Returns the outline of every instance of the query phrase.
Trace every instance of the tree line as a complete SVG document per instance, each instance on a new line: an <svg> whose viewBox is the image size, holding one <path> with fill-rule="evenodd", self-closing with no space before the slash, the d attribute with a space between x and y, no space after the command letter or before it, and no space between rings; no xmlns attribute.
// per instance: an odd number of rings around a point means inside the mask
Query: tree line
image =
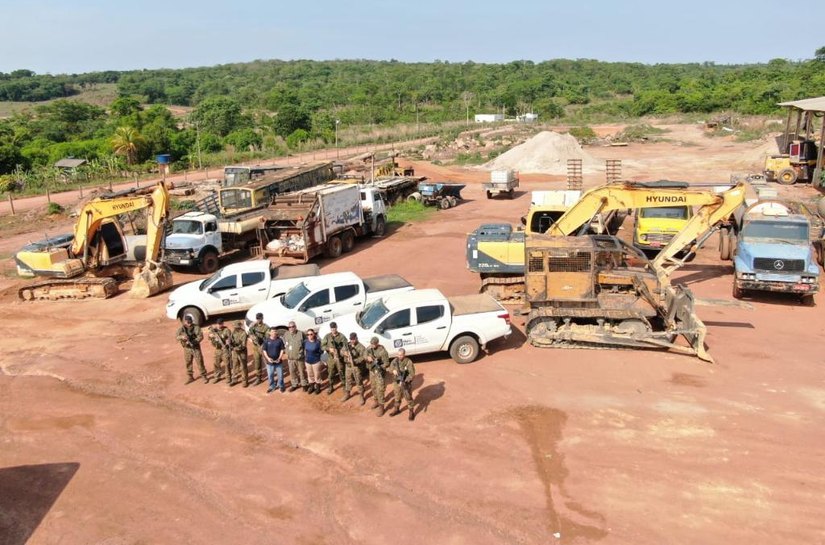
<svg viewBox="0 0 825 545"><path fill-rule="evenodd" d="M533 111L544 121L564 118L625 119L647 115L728 111L744 114L772 114L778 111L776 102L820 95L825 87L825 48L819 49L812 60L794 61L775 59L767 63L746 65L609 63L592 60L515 61L503 64L350 60L330 61L263 61L198 68L98 72L78 75L39 75L24 69L0 75L0 100L33 101L57 99L0 121L0 174L47 166L69 155L100 161L120 161L125 166L147 162L159 153L171 153L173 160L192 163L195 154L213 153L226 149L284 152L312 139L333 142L337 124L383 126L421 122L436 123L461 120L476 113L499 112L511 115ZM96 83L116 83L119 97L106 109L67 98ZM174 117L167 107L173 105L193 108L185 117Z"/></svg>

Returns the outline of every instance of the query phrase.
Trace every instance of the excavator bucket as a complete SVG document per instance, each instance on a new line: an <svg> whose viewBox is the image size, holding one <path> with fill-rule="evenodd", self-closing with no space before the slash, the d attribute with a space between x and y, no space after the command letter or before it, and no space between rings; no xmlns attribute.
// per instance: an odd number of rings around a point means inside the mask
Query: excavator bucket
<svg viewBox="0 0 825 545"><path fill-rule="evenodd" d="M134 298L147 298L169 289L173 285L172 271L166 264L147 261L142 267L136 269L129 295Z"/></svg>
<svg viewBox="0 0 825 545"><path fill-rule="evenodd" d="M706 326L698 317L695 312L695 301L692 292L687 288L681 285L669 286L665 289L665 302L668 322L672 323L677 331L687 340L694 354L701 359L710 363L714 363L713 359L707 351L704 343L707 332Z"/></svg>

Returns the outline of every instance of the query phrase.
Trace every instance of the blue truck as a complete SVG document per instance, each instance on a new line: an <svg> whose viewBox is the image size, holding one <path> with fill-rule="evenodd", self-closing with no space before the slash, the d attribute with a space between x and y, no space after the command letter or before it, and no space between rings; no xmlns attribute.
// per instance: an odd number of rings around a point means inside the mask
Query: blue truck
<svg viewBox="0 0 825 545"><path fill-rule="evenodd" d="M805 305L814 305L814 295L819 291L819 278L820 272L813 240L821 239L821 233L811 232L821 228L817 226L813 229L808 216L794 209L791 204L777 201L758 201L736 214L730 229L721 232L720 251L722 259L732 259L735 272L732 294L734 298L742 298L749 291L760 291L797 294Z"/></svg>

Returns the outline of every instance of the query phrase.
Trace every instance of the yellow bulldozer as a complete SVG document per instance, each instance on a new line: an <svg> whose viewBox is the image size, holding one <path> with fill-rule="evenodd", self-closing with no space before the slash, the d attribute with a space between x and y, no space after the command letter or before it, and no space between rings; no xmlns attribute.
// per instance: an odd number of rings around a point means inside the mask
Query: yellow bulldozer
<svg viewBox="0 0 825 545"><path fill-rule="evenodd" d="M134 297L148 297L172 287L172 275L170 269L159 261L164 228L169 212L169 193L163 181L149 192L136 190L114 196L94 198L80 210L73 234L60 237L54 237L27 245L14 255L19 276L27 278L45 278L20 288L18 292L21 301L41 300L107 298L117 294L120 280L132 280L130 295ZM136 244L140 237L133 237L132 246L117 217L148 208L145 244Z"/></svg>

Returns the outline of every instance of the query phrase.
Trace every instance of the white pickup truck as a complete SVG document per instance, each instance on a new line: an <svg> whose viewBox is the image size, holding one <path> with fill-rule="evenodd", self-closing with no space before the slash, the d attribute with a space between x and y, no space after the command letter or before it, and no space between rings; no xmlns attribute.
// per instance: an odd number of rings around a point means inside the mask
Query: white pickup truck
<svg viewBox="0 0 825 545"><path fill-rule="evenodd" d="M246 315L247 328L251 325L257 313L263 313L265 324L285 330L290 321L294 321L298 329L315 328L340 316L363 309L365 305L384 296L414 290L411 284L398 275L385 275L362 279L353 272L341 272L322 275L302 280L280 297L262 302L252 307Z"/></svg>
<svg viewBox="0 0 825 545"><path fill-rule="evenodd" d="M190 282L179 287L171 292L166 309L167 316L171 319L181 319L188 314L192 315L195 324L200 325L207 319L214 315L245 311L257 303L282 295L303 281L319 275L320 271L317 265L273 266L269 260L254 260L229 265L219 270L207 279Z"/></svg>
<svg viewBox="0 0 825 545"><path fill-rule="evenodd" d="M470 363L476 359L490 341L511 335L510 317L507 310L490 296L482 294L453 297L446 297L437 289L424 289L387 296L366 306L363 311L343 316L337 319L338 330L346 336L353 332L357 333L360 341L365 343L375 335L390 352L403 347L408 355L447 351L457 363ZM326 323L321 329L320 334L324 335L330 331Z"/></svg>

